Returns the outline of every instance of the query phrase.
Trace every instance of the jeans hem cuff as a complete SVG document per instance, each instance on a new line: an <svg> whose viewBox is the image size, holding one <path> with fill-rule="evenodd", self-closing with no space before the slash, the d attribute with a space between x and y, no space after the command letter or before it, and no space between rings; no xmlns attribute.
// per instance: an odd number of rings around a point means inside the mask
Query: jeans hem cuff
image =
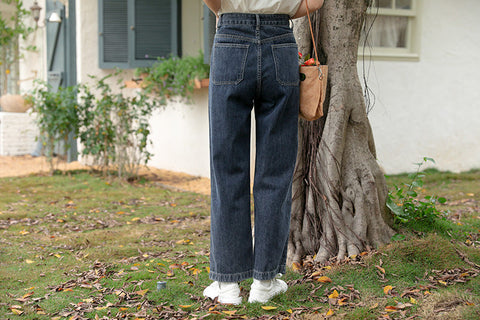
<svg viewBox="0 0 480 320"><path fill-rule="evenodd" d="M286 270L286 266L284 265L280 265L277 270L266 272L253 271L253 278L259 280L270 280L275 278L279 273L281 274L285 274Z"/></svg>
<svg viewBox="0 0 480 320"><path fill-rule="evenodd" d="M214 281L225 282L239 282L252 277L254 271L250 270L245 272L230 274L226 274L218 273L210 271L209 276L210 279Z"/></svg>

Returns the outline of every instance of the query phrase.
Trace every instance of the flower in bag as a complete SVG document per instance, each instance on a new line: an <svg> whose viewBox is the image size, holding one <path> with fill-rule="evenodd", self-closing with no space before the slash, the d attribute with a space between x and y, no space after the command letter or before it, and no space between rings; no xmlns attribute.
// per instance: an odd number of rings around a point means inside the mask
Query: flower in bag
<svg viewBox="0 0 480 320"><path fill-rule="evenodd" d="M311 58L306 61L304 61L306 62L302 65L309 66L315 65L315 59L313 58Z"/></svg>
<svg viewBox="0 0 480 320"><path fill-rule="evenodd" d="M314 58L310 58L310 56L309 54L304 57L301 52L298 52L299 58L299 65L304 66L312 66L316 65L316 62Z"/></svg>

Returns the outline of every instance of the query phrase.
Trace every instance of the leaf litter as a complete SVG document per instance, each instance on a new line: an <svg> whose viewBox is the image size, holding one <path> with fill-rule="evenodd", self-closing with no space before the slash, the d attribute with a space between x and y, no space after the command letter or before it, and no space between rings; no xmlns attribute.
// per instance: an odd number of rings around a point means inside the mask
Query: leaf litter
<svg viewBox="0 0 480 320"><path fill-rule="evenodd" d="M21 296L11 296L15 302L8 309L14 314L23 315L28 306L38 314L46 314L38 303L62 292L75 291L79 288L92 290L92 295L75 303L70 303L65 309L53 314L49 314L52 318L67 317L72 320L77 319L87 319L87 313L99 311L106 312L107 316L101 317L96 315L96 319L128 318L149 319L182 319L186 318L197 319L207 319L212 316L228 319L247 319L245 307L233 308L189 293L190 303L183 305L173 305L167 302L161 303L149 300L150 291L141 288L143 281L133 281L127 277L122 288L111 288L102 283L102 279L117 279L123 276L120 271L114 271L112 265L96 261L87 271L73 274L74 279L47 287L51 292L36 298L34 291L29 291ZM361 293L351 285L336 285L335 280L324 274L333 267L346 264L366 267L363 257L379 253L371 251L354 256L339 262L334 259L322 265L317 265L312 257L307 257L303 264L296 267L305 275L302 279L289 281L290 287L304 282L311 286L310 294L305 300L322 303L317 307L299 307L286 310L278 310L276 306L267 306L267 314L255 319L298 319L303 314L317 313L327 318L336 315L341 316L342 310L365 306L361 301ZM427 285L418 285L401 290L383 283L382 288L388 288L386 296L406 299L409 301L390 303L380 313L380 319L402 318L408 319L416 316L407 317L407 310L411 309L419 300L429 296L431 291L446 286L464 283L478 275L478 270L473 265L471 269L459 268L432 271L422 279L431 283ZM123 211L116 210L112 213L105 212L108 216L90 220L88 215L71 216L67 218L62 214L49 213L42 217L15 219L9 218L0 220L0 229L7 229L11 226L20 225L25 228L16 234L25 237L44 231L37 227L43 223L73 231L112 228L125 223L124 218L131 219L129 211L122 208ZM153 268L152 272L171 273L171 279L175 279L175 272L183 272L193 278L186 285L195 286L195 279L203 270L192 263L180 263L184 256L180 254L173 259L179 263L171 263L166 271ZM150 215L136 219L134 223L150 224L165 223L177 226L190 222L195 222L206 217L191 216L187 217L170 217ZM120 260L119 263L130 264L144 262L150 259L172 257L171 249L161 253L145 253L139 251L138 255ZM177 245L187 245L193 242L190 238L168 241L142 240L142 247L154 247L161 246L173 248ZM388 273L381 261L375 266L379 282L387 282L386 277ZM470 234L466 246L476 246L479 242L479 234ZM65 210L75 210L76 203L70 200L66 204L62 204ZM448 310L449 306L438 305L436 311ZM178 208L175 202L167 202L163 205ZM106 300L106 296L114 296L116 301ZM59 249L75 251L67 246ZM130 271L138 271L138 267L133 266ZM369 307L373 309L378 308L378 304ZM59 251L52 256L64 254ZM31 264L36 261L27 259ZM199 236L206 235L200 231ZM8 242L2 239L3 245Z"/></svg>

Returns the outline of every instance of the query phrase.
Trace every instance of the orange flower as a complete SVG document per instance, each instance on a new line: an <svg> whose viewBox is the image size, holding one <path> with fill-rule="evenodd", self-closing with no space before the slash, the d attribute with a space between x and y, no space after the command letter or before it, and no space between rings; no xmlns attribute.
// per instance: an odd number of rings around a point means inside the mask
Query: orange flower
<svg viewBox="0 0 480 320"><path fill-rule="evenodd" d="M315 65L315 61L314 58L312 58L308 59L307 61L305 61L304 65L306 66L310 66Z"/></svg>

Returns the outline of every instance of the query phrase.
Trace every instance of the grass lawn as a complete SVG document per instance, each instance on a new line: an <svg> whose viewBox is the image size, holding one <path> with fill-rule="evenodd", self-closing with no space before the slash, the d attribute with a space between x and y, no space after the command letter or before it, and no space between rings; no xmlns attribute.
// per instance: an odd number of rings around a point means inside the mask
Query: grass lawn
<svg viewBox="0 0 480 320"><path fill-rule="evenodd" d="M395 227L401 236L382 248L349 259L343 263L323 266L307 261L302 273L290 271L284 276L291 288L265 305L244 303L239 306L223 306L202 297L202 290L208 285L209 197L192 193L182 193L164 189L152 181L143 181L133 184L109 182L82 170L67 175L39 176L0 179L0 319L167 319L171 318L238 319L260 318L267 319L480 319L480 219L480 171L458 174L429 171L419 197L432 194L445 197L448 201L437 208L449 212L446 219L427 224L418 223ZM409 181L406 175L386 177L390 187ZM247 296L251 281L241 282L243 296ZM158 291L156 284L161 281L166 282L166 288Z"/></svg>

